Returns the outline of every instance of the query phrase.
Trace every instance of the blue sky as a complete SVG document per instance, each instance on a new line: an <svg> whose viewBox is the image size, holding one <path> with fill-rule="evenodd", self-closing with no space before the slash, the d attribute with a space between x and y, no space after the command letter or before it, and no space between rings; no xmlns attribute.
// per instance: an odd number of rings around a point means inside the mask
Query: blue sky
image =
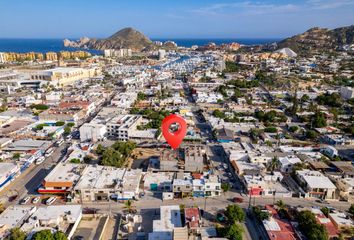
<svg viewBox="0 0 354 240"><path fill-rule="evenodd" d="M354 24L354 0L301 0L295 1L281 0L149 0L5 0L0 0L0 38L75 38L83 36L102 38L107 37L123 27L131 26L143 32L151 38L273 38L293 36L315 26L332 28Z"/></svg>

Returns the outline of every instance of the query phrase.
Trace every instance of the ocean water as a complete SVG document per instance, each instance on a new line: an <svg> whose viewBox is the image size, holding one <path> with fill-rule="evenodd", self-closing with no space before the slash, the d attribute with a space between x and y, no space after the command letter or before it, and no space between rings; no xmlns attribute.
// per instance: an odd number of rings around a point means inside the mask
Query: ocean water
<svg viewBox="0 0 354 240"><path fill-rule="evenodd" d="M221 38L215 39L212 38L208 39L184 39L180 38L182 39L152 39L152 41L163 41L161 42L170 41L168 40L173 41L179 46L190 47L194 45L202 46L212 42L218 45L225 43L229 43L236 42L245 45L253 45L269 43L280 41L282 39L270 38L264 38L260 39L256 38L244 38L236 39L238 38L233 39L229 38L230 39L219 39Z"/></svg>
<svg viewBox="0 0 354 240"><path fill-rule="evenodd" d="M20 53L27 52L41 52L43 53L53 51L53 52L66 51L75 51L80 49L74 48L68 48L64 47L63 43L63 39L0 39L0 52L16 52ZM176 42L178 46L190 47L194 45L204 45L213 42L217 44L236 42L246 45L253 45L258 44L271 43L280 40L278 39L152 39L152 41L160 41L164 42L170 40ZM93 50L85 50L95 54L101 54L103 51Z"/></svg>

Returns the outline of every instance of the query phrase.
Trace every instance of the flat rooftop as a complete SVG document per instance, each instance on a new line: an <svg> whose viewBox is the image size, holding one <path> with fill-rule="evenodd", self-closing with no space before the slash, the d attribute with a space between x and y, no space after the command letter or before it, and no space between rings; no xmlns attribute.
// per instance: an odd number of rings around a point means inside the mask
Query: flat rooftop
<svg viewBox="0 0 354 240"><path fill-rule="evenodd" d="M13 163L0 163L0 178L7 177L9 173L10 172L14 169L17 168L17 164Z"/></svg>
<svg viewBox="0 0 354 240"><path fill-rule="evenodd" d="M100 166L97 165L95 166L90 165L83 171L82 176L79 181L74 188L79 189L101 189L114 188L118 188L119 184L122 180L125 172L125 169L121 169L112 167Z"/></svg>
<svg viewBox="0 0 354 240"><path fill-rule="evenodd" d="M127 170L124 172L123 181L123 190L126 191L136 191L139 187L142 171L141 169L130 169L132 170Z"/></svg>
<svg viewBox="0 0 354 240"><path fill-rule="evenodd" d="M20 227L27 218L35 211L36 211L36 207L30 206L26 206L14 205L16 206L11 206L5 209L5 210L0 216L0 227L1 225L5 225L10 229L16 227Z"/></svg>
<svg viewBox="0 0 354 240"><path fill-rule="evenodd" d="M154 220L153 223L153 231L155 232L172 231L174 227L175 228L178 227L182 227L182 223L181 218L180 209L179 205L172 205L170 206L161 206L160 209L160 220Z"/></svg>
<svg viewBox="0 0 354 240"><path fill-rule="evenodd" d="M62 163L58 163L58 165L46 176L44 180L45 182L45 187L58 186L58 184L62 183L66 183L71 186L72 186L78 181L81 176L81 174L85 168L85 166L83 165L78 164Z"/></svg>
<svg viewBox="0 0 354 240"><path fill-rule="evenodd" d="M46 150L51 144L51 142L49 141L35 140L29 139L27 140L19 140L12 143L7 146L4 150L11 151L20 151L39 150Z"/></svg>
<svg viewBox="0 0 354 240"><path fill-rule="evenodd" d="M22 129L29 125L33 123L32 121L26 120L15 120L11 122L10 122L7 124L3 125L0 129L0 135L7 135Z"/></svg>

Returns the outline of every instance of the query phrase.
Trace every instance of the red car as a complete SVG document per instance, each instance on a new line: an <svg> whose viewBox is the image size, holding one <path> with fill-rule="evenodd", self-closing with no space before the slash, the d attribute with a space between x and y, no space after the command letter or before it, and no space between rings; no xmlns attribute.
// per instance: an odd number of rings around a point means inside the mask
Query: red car
<svg viewBox="0 0 354 240"><path fill-rule="evenodd" d="M243 198L239 197L234 197L233 200L233 202L238 203L242 203L243 202Z"/></svg>

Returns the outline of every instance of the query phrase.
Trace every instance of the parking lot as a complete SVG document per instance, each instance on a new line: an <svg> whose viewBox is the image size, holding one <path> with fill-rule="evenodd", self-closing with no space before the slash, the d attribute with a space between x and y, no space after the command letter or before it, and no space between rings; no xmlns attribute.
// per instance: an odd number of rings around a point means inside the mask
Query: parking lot
<svg viewBox="0 0 354 240"><path fill-rule="evenodd" d="M63 196L43 195L29 195L25 197L21 199L20 198L19 204L24 205L42 206L49 205L59 205L66 204L65 198Z"/></svg>

